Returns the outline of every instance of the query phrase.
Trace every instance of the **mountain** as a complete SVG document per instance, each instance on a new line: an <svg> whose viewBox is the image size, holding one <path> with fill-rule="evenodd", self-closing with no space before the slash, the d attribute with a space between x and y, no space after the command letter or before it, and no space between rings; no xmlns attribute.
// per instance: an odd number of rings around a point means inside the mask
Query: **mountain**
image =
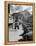
<svg viewBox="0 0 36 46"><path fill-rule="evenodd" d="M30 12L26 10L21 12L15 13L14 12L11 16L10 18L9 16L9 21L11 21L10 23L8 24L10 24L13 23L14 22L15 23L16 21L17 24L16 25L19 23L18 27L21 23L22 24L23 30L24 32L18 36L22 36L23 38L23 40L27 38L27 39L31 40L29 39L32 39L31 35L32 37L31 33L29 34L29 32L33 32L32 31L32 25L33 27L32 20L32 14L30 14ZM14 21L12 22L12 21L12 19ZM20 40L19 38L18 42ZM12 18L13 15L13 19ZM27 33L28 35L26 35ZM19 20L20 20L20 21L19 22ZM11 25L9 25L9 26L10 26ZM15 25L14 26L15 28ZM25 35L25 36L24 37L24 35ZM29 36L30 36L30 37L29 38Z"/></svg>

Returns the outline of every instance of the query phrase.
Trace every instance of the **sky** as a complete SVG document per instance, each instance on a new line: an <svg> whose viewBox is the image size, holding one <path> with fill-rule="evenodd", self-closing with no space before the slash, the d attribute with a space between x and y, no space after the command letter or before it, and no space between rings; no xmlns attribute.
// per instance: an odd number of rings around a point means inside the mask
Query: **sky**
<svg viewBox="0 0 36 46"><path fill-rule="evenodd" d="M32 6L20 5L10 5L10 14L23 11L26 10L28 10L32 15Z"/></svg>

